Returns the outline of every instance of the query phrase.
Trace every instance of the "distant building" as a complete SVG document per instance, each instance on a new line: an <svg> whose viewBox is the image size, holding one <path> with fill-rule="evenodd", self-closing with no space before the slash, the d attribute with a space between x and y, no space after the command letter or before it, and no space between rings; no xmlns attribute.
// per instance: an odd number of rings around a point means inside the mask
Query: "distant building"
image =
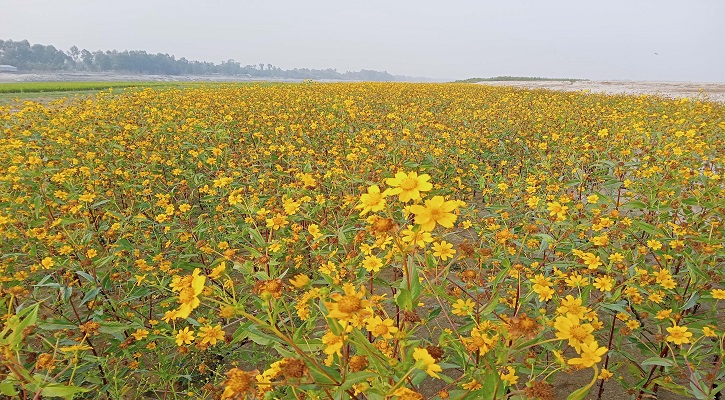
<svg viewBox="0 0 725 400"><path fill-rule="evenodd" d="M0 65L0 72L17 72L18 70L18 68L14 66L10 65Z"/></svg>

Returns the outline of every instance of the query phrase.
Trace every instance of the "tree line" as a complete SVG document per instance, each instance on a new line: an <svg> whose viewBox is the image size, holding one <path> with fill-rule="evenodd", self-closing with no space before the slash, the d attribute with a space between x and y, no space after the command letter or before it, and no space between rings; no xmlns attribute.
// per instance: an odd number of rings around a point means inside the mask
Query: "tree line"
<svg viewBox="0 0 725 400"><path fill-rule="evenodd" d="M316 69L298 68L286 70L264 63L249 65L244 65L232 59L217 64L205 61L188 60L184 58L177 59L172 55L159 53L151 54L145 51L129 50L90 51L73 46L66 52L51 45L31 44L26 40L18 41L0 39L0 64L12 65L23 71L112 72L134 74L169 75L213 75L213 74L259 78L318 79L358 80L375 81L387 81L406 80L406 77L393 75L387 72L364 70L340 73L335 69Z"/></svg>

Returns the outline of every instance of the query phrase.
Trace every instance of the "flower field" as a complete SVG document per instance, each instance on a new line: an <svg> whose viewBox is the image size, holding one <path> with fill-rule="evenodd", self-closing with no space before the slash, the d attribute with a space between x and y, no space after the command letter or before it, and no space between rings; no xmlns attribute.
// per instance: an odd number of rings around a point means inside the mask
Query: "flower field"
<svg viewBox="0 0 725 400"><path fill-rule="evenodd" d="M595 399L620 386L633 398L643 399L667 392L684 397L710 400L725 387L725 248L725 105L697 100L567 93L460 84L303 84L138 89L52 103L0 107L0 313L0 393L12 398L417 399ZM586 378L568 391L555 390L554 384L584 374Z"/></svg>

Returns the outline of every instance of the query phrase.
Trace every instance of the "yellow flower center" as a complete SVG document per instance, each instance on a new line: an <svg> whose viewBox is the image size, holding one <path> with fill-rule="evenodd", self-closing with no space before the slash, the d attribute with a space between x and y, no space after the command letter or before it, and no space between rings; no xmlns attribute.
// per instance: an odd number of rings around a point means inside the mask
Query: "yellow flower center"
<svg viewBox="0 0 725 400"><path fill-rule="evenodd" d="M445 213L441 209L437 208L433 208L431 209L430 210L430 219L434 221L437 221L443 217Z"/></svg>
<svg viewBox="0 0 725 400"><path fill-rule="evenodd" d="M184 304L185 303L191 303L196 296L195 297L194 289L190 287L189 287L182 289L179 295L179 299L180 303Z"/></svg>
<svg viewBox="0 0 725 400"><path fill-rule="evenodd" d="M588 335L587 331L580 325L575 325L570 329L570 333L571 337L579 341L583 341Z"/></svg>
<svg viewBox="0 0 725 400"><path fill-rule="evenodd" d="M364 204L369 206L373 206L378 204L382 198L382 195L378 193L372 193L374 194L369 194L369 195L364 203Z"/></svg>
<svg viewBox="0 0 725 400"><path fill-rule="evenodd" d="M400 186L401 189L408 191L416 188L418 183L416 179L408 178L406 178L401 181Z"/></svg>
<svg viewBox="0 0 725 400"><path fill-rule="evenodd" d="M381 324L376 325L374 329L374 334L378 335L376 336L384 335L388 333L388 327L385 325L381 323Z"/></svg>
<svg viewBox="0 0 725 400"><path fill-rule="evenodd" d="M352 313L361 309L361 300L357 297L353 295L345 295L337 302L339 312Z"/></svg>

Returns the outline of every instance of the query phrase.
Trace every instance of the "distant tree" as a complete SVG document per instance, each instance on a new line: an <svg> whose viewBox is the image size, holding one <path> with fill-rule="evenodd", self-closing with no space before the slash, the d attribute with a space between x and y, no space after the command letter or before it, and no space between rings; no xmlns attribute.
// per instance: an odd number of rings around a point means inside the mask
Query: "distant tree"
<svg viewBox="0 0 725 400"><path fill-rule="evenodd" d="M94 57L92 53L85 49L82 49L80 53L80 57L82 61L84 66L86 69L90 69L93 67L93 63Z"/></svg>
<svg viewBox="0 0 725 400"><path fill-rule="evenodd" d="M396 77L386 72L363 70L356 72L341 73L331 68L320 70L306 68L286 70L276 67L269 63L249 64L242 67L240 63L232 59L216 64L210 62L192 61L183 58L177 59L172 55L159 53L150 54L143 50L103 51L91 51L73 46L65 53L51 45L31 44L27 41L0 40L0 63L14 65L21 69L40 70L73 70L114 71L137 74L194 75L219 74L230 75L242 75L257 78L326 79L355 80L382 80L389 81L396 80Z"/></svg>
<svg viewBox="0 0 725 400"><path fill-rule="evenodd" d="M69 54L73 60L74 62L78 62L80 59L80 51L77 46L73 45L69 50Z"/></svg>

